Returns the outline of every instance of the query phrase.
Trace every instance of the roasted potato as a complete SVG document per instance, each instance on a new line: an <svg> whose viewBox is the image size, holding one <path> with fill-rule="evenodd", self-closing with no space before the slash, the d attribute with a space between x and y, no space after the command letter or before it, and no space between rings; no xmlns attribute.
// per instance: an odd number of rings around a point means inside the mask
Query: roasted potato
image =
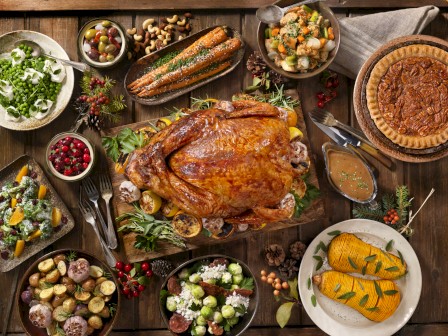
<svg viewBox="0 0 448 336"><path fill-rule="evenodd" d="M65 261L63 260L62 260L57 263L57 268L59 271L61 275L61 276L65 276L67 273L67 265Z"/></svg>
<svg viewBox="0 0 448 336"><path fill-rule="evenodd" d="M47 273L51 271L55 266L55 264L52 258L50 258L43 261L38 264L38 269L40 272Z"/></svg>
<svg viewBox="0 0 448 336"><path fill-rule="evenodd" d="M108 307L106 306L97 314L102 318L106 318L106 319L110 317L110 311Z"/></svg>
<svg viewBox="0 0 448 336"><path fill-rule="evenodd" d="M52 300L52 306L55 308L62 305L64 301L67 297L66 293L61 295L55 295Z"/></svg>
<svg viewBox="0 0 448 336"><path fill-rule="evenodd" d="M93 278L99 278L103 276L104 275L104 271L99 267L94 265L91 265L89 269L89 275Z"/></svg>
<svg viewBox="0 0 448 336"><path fill-rule="evenodd" d="M38 272L31 275L28 280L30 285L30 286L35 287L39 287L40 273L41 272Z"/></svg>
<svg viewBox="0 0 448 336"><path fill-rule="evenodd" d="M79 291L75 291L74 296L78 301L85 302L89 300L92 294L89 292Z"/></svg>
<svg viewBox="0 0 448 336"><path fill-rule="evenodd" d="M106 296L111 295L115 292L116 288L115 282L108 280L101 283L100 288L101 293L105 295Z"/></svg>
<svg viewBox="0 0 448 336"><path fill-rule="evenodd" d="M100 329L103 327L103 323L101 317L97 315L92 315L88 320L88 325L95 329Z"/></svg>
<svg viewBox="0 0 448 336"><path fill-rule="evenodd" d="M53 319L58 322L62 322L66 321L69 315L64 310L62 306L58 306L53 310L52 315Z"/></svg>
<svg viewBox="0 0 448 336"><path fill-rule="evenodd" d="M59 254L54 257L53 258L54 264L58 265L60 261L66 261L66 256L63 254Z"/></svg>
<svg viewBox="0 0 448 336"><path fill-rule="evenodd" d="M68 313L72 313L75 309L76 305L76 301L73 297L69 297L64 300L62 306L65 312L66 311Z"/></svg>
<svg viewBox="0 0 448 336"><path fill-rule="evenodd" d="M52 298L54 294L54 290L53 287L48 288L42 289L42 290L39 295L40 300L45 302L49 302Z"/></svg>
<svg viewBox="0 0 448 336"><path fill-rule="evenodd" d="M94 297L89 301L88 306L89 311L95 314L97 314L101 312L105 306L105 302L102 298L98 297Z"/></svg>
<svg viewBox="0 0 448 336"><path fill-rule="evenodd" d="M100 278L96 279L96 283L97 285L100 284L105 281L108 280L106 277L102 276L103 277L98 277Z"/></svg>
<svg viewBox="0 0 448 336"><path fill-rule="evenodd" d="M67 291L67 287L64 285L60 284L56 284L53 288L54 288L54 294L58 296L60 296L65 295Z"/></svg>
<svg viewBox="0 0 448 336"><path fill-rule="evenodd" d="M82 282L81 284L83 291L88 292L92 292L94 289L96 285L95 279L89 278L88 279Z"/></svg>
<svg viewBox="0 0 448 336"><path fill-rule="evenodd" d="M54 283L58 282L59 279L61 275L58 269L55 269L51 271L45 276L45 281L50 283Z"/></svg>

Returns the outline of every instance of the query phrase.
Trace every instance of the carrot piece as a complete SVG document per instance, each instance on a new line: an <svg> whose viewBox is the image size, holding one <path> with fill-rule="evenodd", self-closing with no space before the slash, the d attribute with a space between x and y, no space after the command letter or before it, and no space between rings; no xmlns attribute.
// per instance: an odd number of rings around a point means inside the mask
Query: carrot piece
<svg viewBox="0 0 448 336"><path fill-rule="evenodd" d="M286 43L289 48L294 49L295 49L296 44L297 40L293 38L288 38L287 42Z"/></svg>
<svg viewBox="0 0 448 336"><path fill-rule="evenodd" d="M47 190L46 186L42 184L42 185L39 186L38 195L38 199L41 199L45 198Z"/></svg>
<svg viewBox="0 0 448 336"><path fill-rule="evenodd" d="M310 29L307 27L303 27L302 30L302 34L305 35L309 34L310 33Z"/></svg>
<svg viewBox="0 0 448 336"><path fill-rule="evenodd" d="M281 43L279 43L278 47L278 51L281 53L286 53L286 49L284 45Z"/></svg>
<svg viewBox="0 0 448 336"><path fill-rule="evenodd" d="M329 27L328 30L328 39L330 40L334 40L335 36L334 38L334 32L332 27Z"/></svg>
<svg viewBox="0 0 448 336"><path fill-rule="evenodd" d="M24 213L23 209L21 207L17 207L14 211L10 218L9 223L10 226L14 226L20 223L21 223L25 216Z"/></svg>
<svg viewBox="0 0 448 336"><path fill-rule="evenodd" d="M23 240L18 240L15 246L14 257L19 257L23 252L25 245L25 241Z"/></svg>
<svg viewBox="0 0 448 336"><path fill-rule="evenodd" d="M271 32L271 35L275 37L276 36L279 34L280 29L276 27L277 28L273 28Z"/></svg>
<svg viewBox="0 0 448 336"><path fill-rule="evenodd" d="M21 182L22 178L28 174L28 165L24 165L19 172L16 177L15 181L19 183Z"/></svg>
<svg viewBox="0 0 448 336"><path fill-rule="evenodd" d="M300 34L297 38L298 42L301 43L306 39L301 35Z"/></svg>
<svg viewBox="0 0 448 336"><path fill-rule="evenodd" d="M319 39L321 46L322 47L326 44L327 40L328 39L322 38Z"/></svg>

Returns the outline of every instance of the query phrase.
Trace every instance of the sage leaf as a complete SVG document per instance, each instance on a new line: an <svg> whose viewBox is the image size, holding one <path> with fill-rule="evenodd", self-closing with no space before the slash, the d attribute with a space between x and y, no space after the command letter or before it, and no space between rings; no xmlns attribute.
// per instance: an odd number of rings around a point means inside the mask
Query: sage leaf
<svg viewBox="0 0 448 336"><path fill-rule="evenodd" d="M276 320L278 324L281 328L285 327L289 320L291 315L291 311L294 304L294 302L287 302L285 303L281 304L276 313Z"/></svg>
<svg viewBox="0 0 448 336"><path fill-rule="evenodd" d="M334 288L334 292L338 292L341 287L341 284L339 283L338 282Z"/></svg>
<svg viewBox="0 0 448 336"><path fill-rule="evenodd" d="M358 267L353 260L349 257L348 256L348 260L352 268L354 268L356 271L358 268Z"/></svg>
<svg viewBox="0 0 448 336"><path fill-rule="evenodd" d="M369 294L367 294L363 296L359 302L359 305L363 307L367 303L369 296Z"/></svg>
<svg viewBox="0 0 448 336"><path fill-rule="evenodd" d="M374 272L375 274L379 272L382 266L382 261L380 261L382 260L378 261L376 265L375 272Z"/></svg>
<svg viewBox="0 0 448 336"><path fill-rule="evenodd" d="M311 297L311 302L314 308L315 306L316 308L317 302L317 301L315 296L314 293Z"/></svg>
<svg viewBox="0 0 448 336"><path fill-rule="evenodd" d="M337 230L333 231L326 233L331 236L336 236L341 234L341 231Z"/></svg>
<svg viewBox="0 0 448 336"><path fill-rule="evenodd" d="M392 266L392 267L387 268L384 270L390 272L399 271L399 268L396 266Z"/></svg>
<svg viewBox="0 0 448 336"><path fill-rule="evenodd" d="M307 283L307 287L309 291L311 288L311 278L308 278Z"/></svg>
<svg viewBox="0 0 448 336"><path fill-rule="evenodd" d="M289 286L290 290L290 296L297 300L299 299L298 288L298 279L296 278L292 281L288 281Z"/></svg>
<svg viewBox="0 0 448 336"><path fill-rule="evenodd" d="M383 297L383 293L381 288L377 282L375 280L374 282L375 288L377 295L381 298Z"/></svg>
<svg viewBox="0 0 448 336"><path fill-rule="evenodd" d="M394 244L394 240L393 239L389 241L386 246L385 249L387 252L391 251Z"/></svg>
<svg viewBox="0 0 448 336"><path fill-rule="evenodd" d="M318 245L317 245L315 249L314 254L317 254L319 251L320 250L324 251L322 252L327 252L327 246L322 242L324 241L320 241Z"/></svg>
<svg viewBox="0 0 448 336"><path fill-rule="evenodd" d="M389 261L393 262L393 261L390 255L385 251L381 249L380 251L389 259Z"/></svg>
<svg viewBox="0 0 448 336"><path fill-rule="evenodd" d="M352 292L348 292L336 298L342 300L346 300L351 298L355 296L356 294L355 292L351 291Z"/></svg>
<svg viewBox="0 0 448 336"><path fill-rule="evenodd" d="M313 258L318 261L322 261L323 260L321 256L315 255L314 254Z"/></svg>
<svg viewBox="0 0 448 336"><path fill-rule="evenodd" d="M315 271L319 271L323 265L323 260L320 260L317 264L315 270Z"/></svg>
<svg viewBox="0 0 448 336"><path fill-rule="evenodd" d="M372 255L371 255L364 258L364 259L366 262L370 262L375 260L377 256L376 254Z"/></svg>
<svg viewBox="0 0 448 336"><path fill-rule="evenodd" d="M404 265L404 259L402 254L398 249L397 251L402 265Z"/></svg>
<svg viewBox="0 0 448 336"><path fill-rule="evenodd" d="M366 266L363 266L362 271L362 275L365 275L366 273Z"/></svg>
<svg viewBox="0 0 448 336"><path fill-rule="evenodd" d="M396 294L397 293L399 292L396 290L389 290L382 292L386 295L391 296Z"/></svg>
<svg viewBox="0 0 448 336"><path fill-rule="evenodd" d="M377 307L373 307L365 309L369 311L372 312L377 311L380 309Z"/></svg>
<svg viewBox="0 0 448 336"><path fill-rule="evenodd" d="M360 287L363 291L365 291L364 287L360 281L359 280L357 281Z"/></svg>

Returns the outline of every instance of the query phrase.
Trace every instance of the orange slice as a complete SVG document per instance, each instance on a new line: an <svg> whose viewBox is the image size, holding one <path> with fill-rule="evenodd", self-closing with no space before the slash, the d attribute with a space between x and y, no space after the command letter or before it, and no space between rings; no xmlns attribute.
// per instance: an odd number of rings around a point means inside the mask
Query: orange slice
<svg viewBox="0 0 448 336"><path fill-rule="evenodd" d="M9 221L9 225L12 226L14 226L20 223L21 223L25 216L24 213L23 209L20 207L16 207Z"/></svg>
<svg viewBox="0 0 448 336"><path fill-rule="evenodd" d="M62 217L62 213L60 209L56 207L55 206L52 210L52 226L55 227L59 226Z"/></svg>
<svg viewBox="0 0 448 336"><path fill-rule="evenodd" d="M43 184L39 186L38 195L38 199L44 199L46 195L47 189L47 187Z"/></svg>
<svg viewBox="0 0 448 336"><path fill-rule="evenodd" d="M21 182L22 178L28 174L28 165L24 165L19 172L16 177L15 181L19 183Z"/></svg>
<svg viewBox="0 0 448 336"><path fill-rule="evenodd" d="M23 253L25 245L25 241L23 240L18 240L16 243L14 253L14 257L18 257Z"/></svg>

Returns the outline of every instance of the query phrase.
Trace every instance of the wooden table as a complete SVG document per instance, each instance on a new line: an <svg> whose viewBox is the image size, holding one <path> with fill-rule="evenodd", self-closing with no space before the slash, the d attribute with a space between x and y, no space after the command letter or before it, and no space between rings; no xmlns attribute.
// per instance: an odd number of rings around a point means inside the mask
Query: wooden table
<svg viewBox="0 0 448 336"><path fill-rule="evenodd" d="M101 15L118 21L126 27L139 26L146 17L164 17L186 8L194 14L193 26L194 32L214 24L225 24L240 30L250 49L257 49L256 36L257 22L254 9L271 1L267 0L217 0L213 1L199 0L154 1L150 0L86 0L70 1L0 0L0 33L23 29L38 31L51 36L64 47L71 59L77 59L76 41L78 30L87 20ZM423 276L423 288L419 305L409 324L400 331L398 335L448 335L448 267L446 267L448 254L448 174L446 168L448 158L434 162L418 164L398 162L396 171L391 172L376 164L379 174L378 182L380 190L391 192L396 185L406 184L414 197L414 204L419 206L432 187L436 187L436 194L412 223L416 234L409 239L420 260ZM262 247L270 243L280 243L286 246L297 239L308 243L327 226L351 218L352 204L330 189L323 173L322 143L329 140L306 118L326 211L325 219L308 224L268 234L261 233L247 239L174 255L171 260L178 263L192 257L213 252L228 254L246 261L255 273L266 267L262 257ZM76 117L71 106L55 121L48 126L35 131L20 133L0 128L0 168L24 153L30 154L44 167L45 146L52 136L69 128ZM161 282L155 279L139 300L124 301L113 335L168 335L158 313L158 290ZM161 106L149 107L138 105L127 99L128 108L122 119L123 124L166 115L169 108L187 106L190 96L199 97L211 96L226 99L251 83L251 78L242 63L233 73L209 85ZM327 0L339 17L362 15L394 8L414 7L426 4L435 4L441 7L441 14L423 33L448 39L448 3L443 0L380 0ZM261 304L247 335L325 335L312 322L303 310L292 317L287 328L280 330L275 322L275 312L278 306L267 286L261 286ZM71 210L76 220L76 226L73 231L38 256L52 249L65 248L79 248L98 255L102 252L95 240L87 239L93 235L93 230L82 221L76 205L79 184L68 184L50 177L53 184ZM340 76L339 96L328 105L328 109L341 121L356 126L352 102L353 81ZM304 112L310 111L316 104L315 93L321 90L317 78L298 82L298 90L301 96ZM22 274L33 260L29 260L13 271L0 275L0 289L8 288L15 272ZM16 307L14 307L8 331L13 334L23 334ZM88 129L85 134L94 139L101 157L96 167L97 171L105 168L105 159L100 148L100 138ZM117 69L106 74L119 80L123 77L123 70ZM4 291L0 298L2 317L8 300L7 296ZM76 97L80 94L78 86L72 96Z"/></svg>

